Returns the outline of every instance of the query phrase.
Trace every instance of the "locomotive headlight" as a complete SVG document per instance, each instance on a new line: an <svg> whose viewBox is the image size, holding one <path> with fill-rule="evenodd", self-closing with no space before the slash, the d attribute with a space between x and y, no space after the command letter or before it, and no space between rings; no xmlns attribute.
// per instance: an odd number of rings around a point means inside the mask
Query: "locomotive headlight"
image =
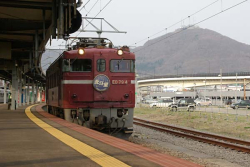
<svg viewBox="0 0 250 167"><path fill-rule="evenodd" d="M81 56L82 55L85 53L84 49L80 48L79 50L78 48L78 52Z"/></svg>
<svg viewBox="0 0 250 167"><path fill-rule="evenodd" d="M123 50L119 49L117 52L117 53L119 56L123 55Z"/></svg>

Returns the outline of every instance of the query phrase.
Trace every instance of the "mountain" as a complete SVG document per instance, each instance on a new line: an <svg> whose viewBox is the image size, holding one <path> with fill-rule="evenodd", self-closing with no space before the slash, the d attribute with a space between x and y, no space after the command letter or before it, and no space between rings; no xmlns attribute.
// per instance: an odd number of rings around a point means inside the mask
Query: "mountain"
<svg viewBox="0 0 250 167"><path fill-rule="evenodd" d="M136 67L138 73L144 73L153 75L155 71L155 75L182 74L212 73L219 73L221 68L223 73L232 72L250 71L250 45L244 44L211 30L196 27L182 31L184 29L179 29L174 32L166 34L157 38L150 40L140 47L132 49L136 56Z"/></svg>

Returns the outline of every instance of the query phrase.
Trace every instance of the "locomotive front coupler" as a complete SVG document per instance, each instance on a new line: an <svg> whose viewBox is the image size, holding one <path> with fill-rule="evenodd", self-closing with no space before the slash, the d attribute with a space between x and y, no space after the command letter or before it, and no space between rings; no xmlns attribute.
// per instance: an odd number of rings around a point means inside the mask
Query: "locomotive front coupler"
<svg viewBox="0 0 250 167"><path fill-rule="evenodd" d="M107 123L107 117L106 116L101 114L102 115L97 115L99 116L95 117L95 124L99 126L102 125L106 125Z"/></svg>

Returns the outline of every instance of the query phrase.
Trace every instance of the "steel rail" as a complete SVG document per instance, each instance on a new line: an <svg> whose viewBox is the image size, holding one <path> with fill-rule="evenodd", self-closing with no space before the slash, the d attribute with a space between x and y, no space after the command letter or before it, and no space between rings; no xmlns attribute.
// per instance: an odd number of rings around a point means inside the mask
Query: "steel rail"
<svg viewBox="0 0 250 167"><path fill-rule="evenodd" d="M212 138L222 140L229 142L243 145L250 146L250 142L248 141L241 140L233 138L223 136L212 134L202 132L194 130L192 130L184 128L178 127L171 125L164 124L150 121L136 118L134 118L134 120L146 123L149 123L153 125L160 126L167 128L169 128L180 131L190 133L196 135Z"/></svg>
<svg viewBox="0 0 250 167"><path fill-rule="evenodd" d="M194 131L182 128L176 127L169 125L157 123L151 121L143 120L136 118L134 118L134 124L157 130L160 131L169 133L173 134L177 136L189 138L203 142L228 148L243 152L250 153L250 148L238 145L232 144L235 143L239 144L239 141L241 141L241 143L245 143L243 145L248 145L250 142L244 141L243 141L236 139L219 136L216 137L218 138L211 137L217 135L208 134L206 137L206 133L201 132L201 134L200 135L198 131ZM212 139L217 139L224 140L222 141L214 140ZM226 141L230 141L230 143L227 143L223 141ZM231 140L225 140L221 138L229 139ZM236 140L236 142L233 142L233 140Z"/></svg>

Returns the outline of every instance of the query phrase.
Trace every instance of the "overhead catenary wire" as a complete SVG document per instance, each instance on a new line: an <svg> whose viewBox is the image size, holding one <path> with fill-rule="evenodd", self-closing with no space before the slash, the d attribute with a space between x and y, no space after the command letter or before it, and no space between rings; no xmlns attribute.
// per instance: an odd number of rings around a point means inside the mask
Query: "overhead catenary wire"
<svg viewBox="0 0 250 167"><path fill-rule="evenodd" d="M240 5L248 1L249 0L246 0L242 1L225 9L226 10L221 10L221 11L214 14L194 24L189 26L188 27L176 32L172 33L172 34L161 39L148 45L147 48L161 41L171 37L178 34L184 32L182 31L186 31L189 28L193 27L199 24L212 18L231 9ZM134 51L134 53L138 52L142 50L147 49L145 48L145 47L138 50Z"/></svg>
<svg viewBox="0 0 250 167"><path fill-rule="evenodd" d="M50 54L46 59L43 60L46 60L52 58L51 56L50 58ZM43 63L42 62L42 64L43 64Z"/></svg>
<svg viewBox="0 0 250 167"><path fill-rule="evenodd" d="M131 45L140 43L144 41L149 39L150 38L159 34L162 33L162 32L167 30L180 23L181 23L187 19L191 19L189 18L199 13L207 8L211 6L221 0L217 0L207 5L199 10L188 16L183 19L182 19L179 21L160 31L148 37L136 42L132 44Z"/></svg>
<svg viewBox="0 0 250 167"><path fill-rule="evenodd" d="M51 50L53 49L48 49L46 50L54 52L60 54L63 52L60 52L54 50L65 50L63 49L57 49Z"/></svg>
<svg viewBox="0 0 250 167"><path fill-rule="evenodd" d="M94 5L93 5L89 11L86 15L87 16L92 10L98 2L100 0L97 0Z"/></svg>
<svg viewBox="0 0 250 167"><path fill-rule="evenodd" d="M90 1L91 0L88 0L79 11L79 12L84 8L86 10L85 8L86 6Z"/></svg>
<svg viewBox="0 0 250 167"><path fill-rule="evenodd" d="M101 9L100 10L94 17L84 28L86 28L94 19L95 18L109 5L112 0L111 0ZM89 1L88 0L80 10L81 12L82 8L83 8L88 4L90 0ZM96 3L95 3L87 14L90 12L97 3L99 0L97 0ZM67 41L62 41L60 45L61 45L65 42L66 42L65 45L66 46ZM78 37L79 36L81 32L80 32L75 36ZM71 42L70 45L72 44Z"/></svg>
<svg viewBox="0 0 250 167"><path fill-rule="evenodd" d="M47 63L40 68L42 68L46 66L51 64L51 62L49 62Z"/></svg>
<svg viewBox="0 0 250 167"><path fill-rule="evenodd" d="M85 9L85 6L91 1L89 0L88 0L79 11L79 12L84 8L87 12L88 13L89 13L99 0L97 0L93 7L88 11ZM66 42L65 45L66 46L67 45L67 41L63 41L57 46L59 46L63 44L65 42Z"/></svg>
<svg viewBox="0 0 250 167"><path fill-rule="evenodd" d="M86 15L87 16L89 12L90 12L97 3L99 0L97 0L90 10ZM100 13L107 5L105 5L105 7L98 12L98 13L94 18L97 17ZM86 28L93 20L93 19L89 22L89 24L88 23L86 27L83 28ZM78 37L79 36L81 32L80 32L75 36ZM111 3L109 2L113 0L110 0L107 4ZM71 45L73 41L69 44ZM87 4L87 3L86 2L86 4Z"/></svg>
<svg viewBox="0 0 250 167"><path fill-rule="evenodd" d="M94 17L90 22L89 20L89 23L83 28L86 28L98 15L109 5L112 0L111 0L101 9L100 10ZM75 36L78 37L79 36L81 32L80 32ZM71 42L71 44L72 44L72 43Z"/></svg>
<svg viewBox="0 0 250 167"><path fill-rule="evenodd" d="M101 9L100 10L94 17L84 28L86 28L94 19L95 18L109 5L112 0L111 0Z"/></svg>

